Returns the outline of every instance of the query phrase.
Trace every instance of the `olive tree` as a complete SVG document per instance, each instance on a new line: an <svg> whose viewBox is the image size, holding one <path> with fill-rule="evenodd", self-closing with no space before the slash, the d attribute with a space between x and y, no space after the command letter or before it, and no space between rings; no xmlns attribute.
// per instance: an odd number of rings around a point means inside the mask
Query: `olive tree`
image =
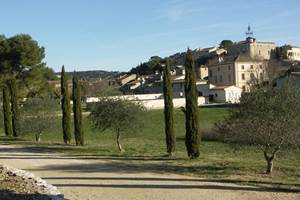
<svg viewBox="0 0 300 200"><path fill-rule="evenodd" d="M127 132L133 133L137 131L141 128L143 123L141 114L143 114L144 108L141 104L131 101L125 99L115 98L103 98L93 106L89 119L91 120L95 128L99 129L103 131L107 129L112 131L116 133L116 141L118 148L121 153L125 151L121 144L121 134Z"/></svg>
<svg viewBox="0 0 300 200"><path fill-rule="evenodd" d="M58 100L53 99L49 98L40 98L36 97L38 98L30 98L25 101L21 109L22 115L21 125L23 134L30 134L34 133L35 135L36 142L40 142L42 133L43 133L54 128L55 123L53 122L58 118L59 104Z"/></svg>
<svg viewBox="0 0 300 200"><path fill-rule="evenodd" d="M297 147L300 143L300 94L299 89L295 89L291 85L287 84L281 88L258 88L248 93L243 94L240 100L240 104L237 108L233 108L229 116L225 121L218 125L220 130L226 141L242 144L248 144L253 145L261 150L267 163L266 173L271 175L273 168L273 161L277 153L284 148L291 148L293 145Z"/></svg>

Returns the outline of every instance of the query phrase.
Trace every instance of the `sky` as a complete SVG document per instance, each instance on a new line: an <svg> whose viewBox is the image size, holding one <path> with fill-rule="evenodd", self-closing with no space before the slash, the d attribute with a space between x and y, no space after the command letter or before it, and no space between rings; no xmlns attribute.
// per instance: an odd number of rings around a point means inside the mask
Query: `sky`
<svg viewBox="0 0 300 200"><path fill-rule="evenodd" d="M229 39L233 41L240 41L245 39L245 32L249 23L258 41L273 41L276 45L291 44L300 47L300 0L185 0L47 0L0 0L0 33L8 37L22 33L30 34L41 46L45 47L46 55L44 62L56 71L60 71L62 65L65 65L67 71L96 70L127 71L155 55L163 57L179 52L186 51L187 48L202 48L216 46L224 39Z"/></svg>

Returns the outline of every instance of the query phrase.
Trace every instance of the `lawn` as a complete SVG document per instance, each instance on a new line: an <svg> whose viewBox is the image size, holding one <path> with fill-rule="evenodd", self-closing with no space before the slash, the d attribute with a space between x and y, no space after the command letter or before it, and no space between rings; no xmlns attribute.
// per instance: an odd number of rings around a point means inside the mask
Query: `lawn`
<svg viewBox="0 0 300 200"><path fill-rule="evenodd" d="M149 170L154 169L173 173L186 174L206 178L213 178L225 180L238 180L243 182L259 184L271 184L279 186L291 186L300 183L300 165L299 152L293 151L286 151L279 154L275 161L274 173L270 176L264 174L265 168L265 162L262 153L253 147L247 146L236 148L229 144L225 144L221 142L207 140L209 134L214 134L214 124L224 118L228 113L227 108L199 108L201 132L205 135L200 147L201 153L200 158L195 160L189 160L186 154L184 142L185 129L184 124L184 116L181 110L175 109L175 127L177 140L175 157L171 159L165 157L164 127L163 110L154 110L148 111L143 117L145 124L143 129L122 135L122 144L126 151L123 155L118 152L115 142L115 134L108 131L103 132L93 129L86 116L84 118L84 129L86 146L82 147L77 147L73 145L67 146L63 145L62 132L59 118L54 122L57 128L42 135L42 142L38 144L34 143L34 135L27 135L16 141L12 139L3 137L0 138L0 143L15 143L38 146L46 151L57 152L71 155L86 156L88 155L112 158L125 158L127 163L131 163L149 166Z"/></svg>

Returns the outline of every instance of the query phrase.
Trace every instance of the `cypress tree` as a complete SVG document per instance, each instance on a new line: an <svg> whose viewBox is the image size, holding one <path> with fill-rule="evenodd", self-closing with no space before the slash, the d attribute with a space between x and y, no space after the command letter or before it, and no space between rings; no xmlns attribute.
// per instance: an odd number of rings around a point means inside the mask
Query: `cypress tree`
<svg viewBox="0 0 300 200"><path fill-rule="evenodd" d="M63 113L62 120L63 136L64 142L65 144L69 144L71 141L71 113L70 98L68 90L68 80L67 76L65 72L64 66L62 66L61 77L61 93L62 97L61 101L62 115Z"/></svg>
<svg viewBox="0 0 300 200"><path fill-rule="evenodd" d="M193 60L191 51L188 49L185 62L185 90L186 106L185 110L186 126L186 135L185 142L188 156L192 159L199 157L200 153L199 150L200 136L198 118L198 106L197 101L198 99L196 83L196 79L194 62Z"/></svg>
<svg viewBox="0 0 300 200"><path fill-rule="evenodd" d="M83 146L84 144L84 140L82 126L82 118L81 99L81 93L79 80L77 75L75 71L74 73L73 78L73 103L74 121L74 133L75 137L76 145L80 145Z"/></svg>
<svg viewBox="0 0 300 200"><path fill-rule="evenodd" d="M18 137L20 133L20 114L18 102L18 94L17 90L16 79L12 77L9 83L11 99L11 104L12 122L13 136L16 137Z"/></svg>
<svg viewBox="0 0 300 200"><path fill-rule="evenodd" d="M174 132L173 117L173 95L170 71L169 61L167 58L166 62L166 66L164 67L163 74L163 85L164 103L164 107L165 127L165 134L166 140L167 152L171 157L175 150L175 146L176 140Z"/></svg>
<svg viewBox="0 0 300 200"><path fill-rule="evenodd" d="M11 136L13 134L12 123L12 117L10 103L10 99L9 90L7 86L8 85L4 85L3 90L3 111L4 123L5 135L7 136Z"/></svg>

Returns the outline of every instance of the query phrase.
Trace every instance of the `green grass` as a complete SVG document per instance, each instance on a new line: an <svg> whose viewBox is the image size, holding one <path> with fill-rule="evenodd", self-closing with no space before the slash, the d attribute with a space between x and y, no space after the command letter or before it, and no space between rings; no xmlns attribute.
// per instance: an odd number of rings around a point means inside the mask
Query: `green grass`
<svg viewBox="0 0 300 200"><path fill-rule="evenodd" d="M246 146L239 148L234 148L230 145L215 141L202 141L200 149L201 153L200 158L195 160L189 160L186 154L184 142L185 129L184 122L184 116L181 110L176 109L175 112L175 127L177 140L175 157L171 159L165 157L166 153L164 131L163 110L155 110L147 111L144 117L145 123L144 128L135 132L127 133L122 135L122 144L127 152L120 154L117 149L115 142L115 134L109 131L101 132L93 128L85 116L84 121L84 127L86 146L82 147L70 146L63 145L62 132L59 118L55 122L57 128L42 135L42 142L38 144L34 143L34 135L27 135L20 139L16 140L4 137L0 138L0 142L5 143L14 143L30 145L41 148L45 151L62 153L70 155L87 156L87 155L114 158L122 158L125 164L131 163L137 165L142 165L158 172L168 172L191 175L206 178L210 178L245 181L248 185L249 183L262 184L268 184L280 186L290 186L300 182L300 165L299 152L294 151L284 152L280 153L275 161L274 173L270 176L264 174L266 164L263 157L263 154L254 147ZM227 109L221 108L201 108L199 112L201 132L206 134L213 134L213 128L215 123L223 119L228 113Z"/></svg>

